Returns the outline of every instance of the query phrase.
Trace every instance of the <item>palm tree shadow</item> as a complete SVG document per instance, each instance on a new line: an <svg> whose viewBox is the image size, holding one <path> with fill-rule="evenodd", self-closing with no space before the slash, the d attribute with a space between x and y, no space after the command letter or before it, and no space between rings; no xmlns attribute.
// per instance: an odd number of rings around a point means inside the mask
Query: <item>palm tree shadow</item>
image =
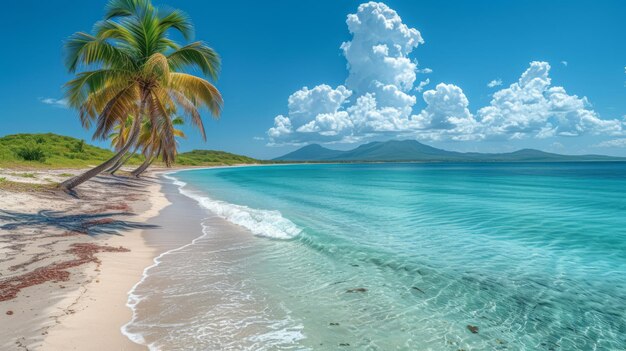
<svg viewBox="0 0 626 351"><path fill-rule="evenodd" d="M127 212L122 212L91 214L67 214L63 211L41 210L36 213L23 213L4 210L0 210L0 221L7 223L0 226L0 230L13 230L31 226L49 226L64 230L93 236L101 234L120 235L120 232L131 229L143 229L156 228L160 226L131 221L127 221L111 218L114 216L130 216L134 214Z"/></svg>

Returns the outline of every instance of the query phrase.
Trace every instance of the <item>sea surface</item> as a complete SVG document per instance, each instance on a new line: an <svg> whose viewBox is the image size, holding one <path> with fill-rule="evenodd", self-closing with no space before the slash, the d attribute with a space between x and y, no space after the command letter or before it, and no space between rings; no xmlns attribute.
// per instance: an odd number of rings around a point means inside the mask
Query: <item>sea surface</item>
<svg viewBox="0 0 626 351"><path fill-rule="evenodd" d="M135 310L134 320L123 329L127 336L158 350L626 350L626 163L501 163L493 164L327 164L260 166L183 171L167 175L183 194L194 199L206 210L202 231L193 243L162 254L133 291L129 303Z"/></svg>

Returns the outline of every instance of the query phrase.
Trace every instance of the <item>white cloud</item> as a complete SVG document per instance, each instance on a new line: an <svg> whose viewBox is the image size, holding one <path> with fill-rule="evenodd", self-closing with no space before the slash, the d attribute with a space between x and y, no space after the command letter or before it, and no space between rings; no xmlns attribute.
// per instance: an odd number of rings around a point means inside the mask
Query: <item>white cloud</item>
<svg viewBox="0 0 626 351"><path fill-rule="evenodd" d="M429 84L430 84L430 79L427 78L426 80L420 82L416 88L414 89L418 92L422 92L425 87Z"/></svg>
<svg viewBox="0 0 626 351"><path fill-rule="evenodd" d="M486 85L490 88L491 88L502 85L502 80L500 79L495 79L491 81Z"/></svg>
<svg viewBox="0 0 626 351"><path fill-rule="evenodd" d="M421 69L419 69L418 68L417 73L429 74L433 72L434 71L430 68L425 68Z"/></svg>
<svg viewBox="0 0 626 351"><path fill-rule="evenodd" d="M566 67L568 66L568 61L561 61L561 64Z"/></svg>
<svg viewBox="0 0 626 351"><path fill-rule="evenodd" d="M416 61L409 58L414 49L424 42L419 31L404 24L398 14L383 3L368 2L359 6L356 13L348 15L346 22L353 39L342 44L341 48L347 61L348 76L344 84L335 88L324 84L309 89L305 87L289 96L288 114L275 116L274 126L267 131L269 144L302 144L310 142L341 143L355 142L384 134L392 137L411 136L426 140L467 140L545 138L558 136L569 137L587 134L625 135L626 125L622 121L601 119L586 98L570 94L562 87L553 85L549 76L550 66L547 62L532 62L517 82L495 92L489 104L472 113L468 99L461 88L452 84L439 83L434 89L424 91L422 96L426 106L422 111L413 111L418 98L413 93L420 92L430 83L430 79L424 79L414 88L418 73L431 73L430 68L418 69ZM486 84L492 88L502 85L502 79L496 79Z"/></svg>
<svg viewBox="0 0 626 351"><path fill-rule="evenodd" d="M416 97L410 94L417 77L417 63L407 57L415 48L424 42L419 31L404 24L396 12L383 3L368 2L359 6L356 14L349 14L346 21L353 40L342 43L341 48L347 61L348 75L345 84L334 89L327 85L321 85L311 89L304 88L289 97L289 114L277 116L273 127L268 130L270 144L293 143L301 143L313 140L325 142L334 141L358 141L364 134L402 130L409 120ZM354 97L354 101L346 101L350 96ZM429 68L424 72L433 72Z"/></svg>
<svg viewBox="0 0 626 351"><path fill-rule="evenodd" d="M52 105L56 107L66 108L68 107L68 103L66 99L45 98L39 98L39 101L45 104Z"/></svg>
<svg viewBox="0 0 626 351"><path fill-rule="evenodd" d="M620 134L624 129L623 123L617 120L602 120L592 108L586 97L579 98L575 95L569 95L563 87L551 86L551 80L549 76L550 66L547 62L540 62L536 61L530 63L530 67L523 73L519 80L508 87L494 93L490 105L478 110L477 118L484 128L484 134L491 137L523 138L528 136L542 138L554 136L576 136L588 133L597 134Z"/></svg>
<svg viewBox="0 0 626 351"><path fill-rule="evenodd" d="M265 137L255 136L254 135L253 140L258 141L264 141L265 139Z"/></svg>
<svg viewBox="0 0 626 351"><path fill-rule="evenodd" d="M594 147L611 148L621 148L626 147L626 138L619 138L621 139L616 139L604 141L594 145Z"/></svg>
<svg viewBox="0 0 626 351"><path fill-rule="evenodd" d="M338 111L353 93L342 85L335 89L323 84L310 89L305 87L292 94L288 100L288 116L279 115L274 120L274 126L267 131L270 141L274 143L300 143L315 139L315 134L331 136L339 135L342 130L350 126L346 111Z"/></svg>

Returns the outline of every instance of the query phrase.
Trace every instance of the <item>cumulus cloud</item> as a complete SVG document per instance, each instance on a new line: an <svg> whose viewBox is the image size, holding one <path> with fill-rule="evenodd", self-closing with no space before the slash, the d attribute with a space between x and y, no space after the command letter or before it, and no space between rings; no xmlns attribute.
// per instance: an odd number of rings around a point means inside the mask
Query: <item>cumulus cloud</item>
<svg viewBox="0 0 626 351"><path fill-rule="evenodd" d="M424 79L415 86L419 74L432 72L430 68L419 69L416 60L409 57L418 46L425 42L417 29L407 26L396 12L383 3L369 2L359 6L355 14L348 14L346 23L353 38L340 46L347 63L348 75L344 84L334 88L325 83L311 88L305 87L293 93L288 100L288 114L274 117L274 125L267 132L269 144L303 144L313 142L331 143L336 142L355 142L383 134L391 137L410 136L425 140L468 140L570 137L588 134L623 135L626 127L623 121L601 119L586 98L570 94L562 86L553 86L549 75L550 65L546 62L532 61L516 82L495 92L489 104L472 112L469 100L461 88L453 84L439 83L434 89L423 91L431 79ZM414 93L421 91L425 107L420 111L413 111L418 100ZM504 84L500 78L487 83L491 89Z"/></svg>
<svg viewBox="0 0 626 351"><path fill-rule="evenodd" d="M518 81L505 88L494 93L490 105L478 110L477 118L484 128L484 135L495 137L520 138L529 136L543 138L554 136L577 136L588 133L595 134L620 134L625 127L620 120L601 120L586 98L568 94L563 87L551 85L551 78L549 77L550 65L546 62L535 61L530 63L529 67L521 76Z"/></svg>
<svg viewBox="0 0 626 351"><path fill-rule="evenodd" d="M429 74L433 72L434 71L430 68L425 68L421 69L419 69L418 68L417 73Z"/></svg>
<svg viewBox="0 0 626 351"><path fill-rule="evenodd" d="M279 115L274 120L274 126L267 131L271 143L302 143L308 141L341 141L358 140L365 134L381 132L397 131L405 129L417 97L410 94L417 77L417 63L408 57L414 49L424 42L418 29L408 27L394 10L382 3L369 2L359 6L356 13L348 15L346 22L353 39L343 43L340 47L347 62L348 76L344 85L334 88L323 84L312 89L304 88L291 95L289 99L289 111L287 115ZM429 68L423 72L433 72ZM354 97L352 101L346 101L350 97Z"/></svg>
<svg viewBox="0 0 626 351"><path fill-rule="evenodd" d="M626 138L619 138L621 139L616 139L604 141L594 145L595 147L608 148L622 148L626 147Z"/></svg>
<svg viewBox="0 0 626 351"><path fill-rule="evenodd" d="M495 79L491 81L486 85L490 88L491 88L502 85L502 80L500 79Z"/></svg>
<svg viewBox="0 0 626 351"><path fill-rule="evenodd" d="M430 84L430 79L427 78L426 80L420 82L416 88L414 89L418 92L422 92L425 87L429 84Z"/></svg>
<svg viewBox="0 0 626 351"><path fill-rule="evenodd" d="M51 105L57 107L66 108L68 107L66 99L45 98L44 98L39 98L39 101L45 104Z"/></svg>
<svg viewBox="0 0 626 351"><path fill-rule="evenodd" d="M325 135L324 140L331 139L335 136L340 135L342 130L350 127L351 123L348 118L346 111L339 111L342 106L353 93L344 86L340 86L335 89L327 85L323 84L310 89L305 87L291 95L288 100L288 116L278 115L274 120L274 126L268 130L268 136L273 143L301 143L316 139L317 135Z"/></svg>

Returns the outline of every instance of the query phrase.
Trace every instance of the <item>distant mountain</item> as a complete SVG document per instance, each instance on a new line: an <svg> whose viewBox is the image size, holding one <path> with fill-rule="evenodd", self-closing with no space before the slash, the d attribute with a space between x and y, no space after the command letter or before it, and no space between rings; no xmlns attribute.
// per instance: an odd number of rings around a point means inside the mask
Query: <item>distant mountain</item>
<svg viewBox="0 0 626 351"><path fill-rule="evenodd" d="M317 144L308 145L273 160L278 161L331 162L406 162L414 161L431 162L543 162L602 161L626 161L626 158L597 155L562 155L531 149L524 149L508 153L465 153L443 150L426 145L414 140L407 140L401 141L392 140L384 142L373 142L361 145L354 149L345 151L329 149Z"/></svg>
<svg viewBox="0 0 626 351"><path fill-rule="evenodd" d="M332 159L341 155L345 151L333 150L325 148L318 144L310 144L292 152L275 159L273 160L282 161L320 161Z"/></svg>

